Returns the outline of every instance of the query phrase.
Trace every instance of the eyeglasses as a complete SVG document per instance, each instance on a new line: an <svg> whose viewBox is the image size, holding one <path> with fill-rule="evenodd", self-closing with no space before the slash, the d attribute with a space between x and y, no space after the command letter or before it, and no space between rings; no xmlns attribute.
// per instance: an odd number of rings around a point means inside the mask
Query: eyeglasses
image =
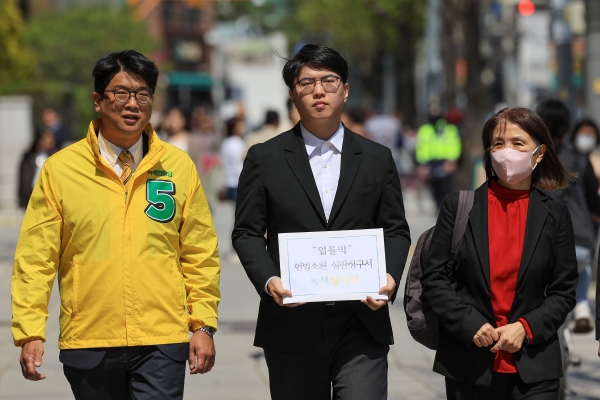
<svg viewBox="0 0 600 400"><path fill-rule="evenodd" d="M340 77L333 75L328 75L320 79L305 78L298 81L295 85L299 86L301 93L305 94L312 93L316 87L317 82L320 82L324 90L329 93L337 91L341 81Z"/></svg>
<svg viewBox="0 0 600 400"><path fill-rule="evenodd" d="M133 95L138 103L142 104L146 104L151 101L153 96L153 92L146 90L130 91L126 89L120 89L110 90L106 90L102 93L110 92L113 93L116 101L122 103L127 103L131 97Z"/></svg>

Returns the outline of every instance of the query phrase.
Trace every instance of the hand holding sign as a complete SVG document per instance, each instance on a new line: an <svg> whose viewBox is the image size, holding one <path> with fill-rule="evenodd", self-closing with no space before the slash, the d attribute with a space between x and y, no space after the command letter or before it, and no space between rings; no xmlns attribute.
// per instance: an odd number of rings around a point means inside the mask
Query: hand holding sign
<svg viewBox="0 0 600 400"><path fill-rule="evenodd" d="M272 277L269 281L267 287L268 292L274 298L275 302L281 306L296 307L306 303L296 303L284 304L284 299L288 297L292 297L292 293L288 290L283 287L281 282L281 278L277 277Z"/></svg>
<svg viewBox="0 0 600 400"><path fill-rule="evenodd" d="M383 305L395 288L395 281L388 282L385 266L385 255L382 229L292 233L279 234L281 281L282 288L293 292L291 297L284 296L282 300L283 304L302 302L356 300L366 300L370 297L369 308L378 309Z"/></svg>
<svg viewBox="0 0 600 400"><path fill-rule="evenodd" d="M361 300L361 302L367 305L371 310L376 311L390 301L396 287L396 283L394 278L387 272L387 284L380 289L379 294L386 294L389 298L386 300L374 300L371 296L367 296L367 300Z"/></svg>

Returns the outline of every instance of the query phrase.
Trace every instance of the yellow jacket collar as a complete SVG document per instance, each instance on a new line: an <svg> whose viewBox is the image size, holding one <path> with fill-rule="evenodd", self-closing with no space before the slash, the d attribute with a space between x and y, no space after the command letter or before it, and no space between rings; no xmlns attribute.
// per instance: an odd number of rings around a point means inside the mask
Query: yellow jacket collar
<svg viewBox="0 0 600 400"><path fill-rule="evenodd" d="M144 155L139 165L138 169L144 167L148 168L153 165L165 154L166 150L163 143L159 138L149 122L144 129L143 133L148 137L148 153ZM100 154L97 133L101 125L101 119L95 119L90 122L87 135L86 140L94 155L96 162L100 164L106 164L103 158Z"/></svg>

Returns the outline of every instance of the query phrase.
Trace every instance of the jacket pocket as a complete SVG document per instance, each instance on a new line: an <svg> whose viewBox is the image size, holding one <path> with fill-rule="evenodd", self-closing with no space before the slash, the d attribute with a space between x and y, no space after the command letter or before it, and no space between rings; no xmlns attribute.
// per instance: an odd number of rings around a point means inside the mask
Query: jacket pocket
<svg viewBox="0 0 600 400"><path fill-rule="evenodd" d="M357 185L353 185L351 188L351 192L357 193L360 192L368 192L372 191L376 189L378 184L377 182L372 182L370 183L366 183Z"/></svg>
<svg viewBox="0 0 600 400"><path fill-rule="evenodd" d="M183 311L187 314L187 297L185 283L182 272L181 267L178 261L175 261L174 266L177 273L177 277L179 278L179 282L178 283L180 290L180 303Z"/></svg>
<svg viewBox="0 0 600 400"><path fill-rule="evenodd" d="M80 292L80 267L79 263L75 261L73 264L73 285L71 301L71 307L72 309L71 316L74 317L78 314L79 310L79 299L78 299Z"/></svg>

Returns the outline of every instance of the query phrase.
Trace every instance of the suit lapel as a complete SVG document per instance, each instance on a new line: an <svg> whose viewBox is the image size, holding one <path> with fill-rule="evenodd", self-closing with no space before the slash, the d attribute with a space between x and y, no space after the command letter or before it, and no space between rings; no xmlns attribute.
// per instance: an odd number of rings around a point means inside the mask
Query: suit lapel
<svg viewBox="0 0 600 400"><path fill-rule="evenodd" d="M362 159L362 150L358 144L354 139L354 133L344 126L344 139L342 147L340 174L337 188L329 219L329 227L335 218L341 207L348 193L353 182Z"/></svg>
<svg viewBox="0 0 600 400"><path fill-rule="evenodd" d="M486 284L488 292L490 294L490 271L488 229L488 184L487 182L475 191L475 198L473 207L471 212L469 215L469 222L475 245Z"/></svg>
<svg viewBox="0 0 600 400"><path fill-rule="evenodd" d="M517 285L524 274L531 260L548 214L548 209L542 200L547 197L535 188L532 188L529 201L525 235L520 266L519 271Z"/></svg>
<svg viewBox="0 0 600 400"><path fill-rule="evenodd" d="M284 144L284 149L286 153L286 160L304 190L312 205L324 224L326 224L326 220L322 204L308 158L308 155L305 147L300 128L300 124L297 124L290 132L286 133L288 135Z"/></svg>

